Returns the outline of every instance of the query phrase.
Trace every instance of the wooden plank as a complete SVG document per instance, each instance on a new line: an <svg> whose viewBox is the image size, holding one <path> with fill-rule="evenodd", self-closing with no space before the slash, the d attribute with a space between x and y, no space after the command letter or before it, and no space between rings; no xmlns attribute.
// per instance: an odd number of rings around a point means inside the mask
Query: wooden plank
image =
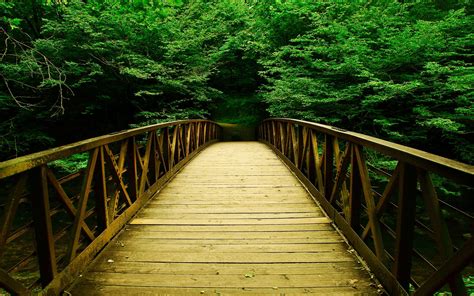
<svg viewBox="0 0 474 296"><path fill-rule="evenodd" d="M204 237L207 239L239 239L241 238L246 240L257 239L283 239L287 238L289 239L304 238L308 239L313 238L313 239L322 238L337 238L340 236L333 230L320 230L318 231L293 231L287 232L283 231L267 232L239 232L235 231L231 232L194 232L190 231L182 232L158 231L150 232L145 232L129 231L122 235L125 238L131 238L135 237L148 238L173 239L201 239Z"/></svg>
<svg viewBox="0 0 474 296"><path fill-rule="evenodd" d="M175 245L169 244L161 244L157 242L144 243L131 240L126 243L121 242L109 250L112 251L141 252L186 253L253 253L322 253L343 252L347 251L347 246L342 243L314 244L288 244L250 245L246 244L220 245L205 244L201 245L193 244L179 244Z"/></svg>
<svg viewBox="0 0 474 296"><path fill-rule="evenodd" d="M84 282L99 283L107 285L115 285L119 283L124 286L130 285L134 286L151 287L158 287L162 286L169 287L215 287L228 288L232 287L239 288L243 286L248 287L313 287L350 287L363 288L369 286L369 282L365 280L359 280L353 284L350 278L345 278L335 277L334 274L302 275L261 275L253 277L245 277L245 274L239 275L168 275L140 274L136 275L116 273L101 273L91 272L84 275Z"/></svg>
<svg viewBox="0 0 474 296"><path fill-rule="evenodd" d="M80 291L72 290L73 295L79 292L87 291L87 295L129 295L131 294L148 296L155 295L180 295L184 296L191 295L210 295L214 296L219 295L253 295L257 296L280 295L326 295L331 296L335 295L342 296L352 296L360 294L365 296L380 295L378 292L364 292L361 294L358 290L351 286L344 287L290 288L275 287L267 288L250 288L246 287L236 288L220 288L216 287L200 288L180 288L158 287L148 287L132 286L93 284L82 285Z"/></svg>
<svg viewBox="0 0 474 296"><path fill-rule="evenodd" d="M119 283L125 287L173 287L184 289L189 285L201 289L213 285L229 289L236 285L242 286L233 292L239 292L252 286L267 285L273 291L273 287L284 283L292 288L327 286L330 292L340 287L352 291L377 291L371 285L370 277L351 252L347 251L349 247L331 225L330 221L310 199L304 187L290 174L271 176L272 168L282 168L282 163L261 143L220 143L202 152L197 160L183 170L183 174L172 180L137 216L101 254L72 291L85 291L85 287L100 289L115 286ZM249 166L254 167L255 157L266 160L259 163L263 170L248 170ZM283 143L289 152L292 144L288 136ZM304 159L299 148L291 155ZM220 175L225 170L235 170L236 174ZM256 277L244 277L247 272L253 272ZM205 175L198 170L205 163ZM126 290L131 293L138 290Z"/></svg>
<svg viewBox="0 0 474 296"><path fill-rule="evenodd" d="M251 205L280 204L290 204L296 201L292 198L266 198L262 200L258 200L259 196L255 197L251 197L245 198L239 197L218 198L220 199L214 198L207 199L203 198L196 198L174 197L176 198L171 197L164 199L159 199L150 203L150 204L165 205L227 205L225 204L234 205L244 204ZM309 204L313 202L305 198L304 203Z"/></svg>
<svg viewBox="0 0 474 296"><path fill-rule="evenodd" d="M318 224L297 224L275 225L204 225L206 226L198 225L128 225L125 230L134 231L142 231L146 232L159 231L171 231L175 232L196 231L203 231L210 232L214 231L225 232L232 232L236 231L247 232L257 232L280 231L307 231L330 230L334 229L331 224L322 223Z"/></svg>
<svg viewBox="0 0 474 296"><path fill-rule="evenodd" d="M313 206L306 203L290 203L282 205L283 204L274 204L256 205L250 206L242 204L221 206L222 205L177 205L155 204L155 203L148 206L147 210L159 210L163 212L169 212L186 213L190 212L197 213L242 213L265 212L281 212L281 213L290 211L293 212L315 212L320 213L321 211Z"/></svg>
<svg viewBox="0 0 474 296"><path fill-rule="evenodd" d="M175 225L210 225L214 224L219 225L243 225L247 224L258 225L271 224L275 225L282 224L301 224L324 223L330 223L329 219L325 218L305 218L283 219L260 219L256 218L250 219L199 219L179 220L144 218L137 218L131 221L130 224L160 224L164 225L168 224Z"/></svg>
<svg viewBox="0 0 474 296"><path fill-rule="evenodd" d="M130 262L118 261L110 262L108 258L105 256L98 261L96 265L92 266L91 270L99 272L137 273L169 274L184 275L188 274L209 275L221 274L224 275L242 275L250 272L257 275L295 274L343 273L360 272L366 273L365 269L355 262L351 261L341 262L302 263L268 263L252 264L238 263L234 264L212 263L179 263L175 262L171 263L145 262Z"/></svg>
<svg viewBox="0 0 474 296"><path fill-rule="evenodd" d="M257 176L259 177L251 176L212 176L206 177L202 175L199 175L199 178L191 178L188 176L179 176L174 179L174 184L179 184L184 183L189 184L193 186L201 184L207 184L205 185L216 184L228 184L251 185L264 185L285 184L299 186L301 185L295 179L293 175L281 176Z"/></svg>
<svg viewBox="0 0 474 296"><path fill-rule="evenodd" d="M244 236L236 239L208 239L200 238L196 239L188 238L181 238L171 239L154 236L153 233L147 233L139 236L137 235L129 235L124 233L119 239L127 239L132 238L135 240L148 243L151 242L166 244L216 244L223 244L227 245L240 244L256 245L267 244L307 244L309 243L316 244L337 243L345 241L340 237L322 237L310 238L306 237L298 238L272 238L268 236L266 237L251 239L246 239Z"/></svg>
<svg viewBox="0 0 474 296"><path fill-rule="evenodd" d="M293 218L311 218L324 217L323 213L313 213L311 212L307 213L305 212L301 213L297 212L293 213L243 213L245 214L237 213L195 213L179 214L173 213L163 212L159 210L154 210L144 209L136 218L153 219L157 217L161 219L173 219L177 220L184 219L195 219L199 220L204 219L223 219L221 220L234 219L279 219L286 218L284 219Z"/></svg>
<svg viewBox="0 0 474 296"><path fill-rule="evenodd" d="M275 187L249 187L239 186L225 187L221 186L211 187L199 187L195 186L191 187L177 187L172 184L161 191L162 193L183 194L206 194L210 195L219 194L228 194L232 195L239 194L244 194L248 193L253 194L266 194L270 195L275 194L285 194L306 193L304 187L298 187L294 186L288 187L281 186ZM226 187L225 191L221 189Z"/></svg>

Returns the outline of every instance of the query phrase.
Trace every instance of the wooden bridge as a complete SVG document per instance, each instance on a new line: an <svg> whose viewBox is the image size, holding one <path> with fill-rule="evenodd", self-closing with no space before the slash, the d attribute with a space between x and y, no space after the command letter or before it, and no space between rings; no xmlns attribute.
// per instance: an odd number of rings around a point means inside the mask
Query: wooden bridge
<svg viewBox="0 0 474 296"><path fill-rule="evenodd" d="M372 137L319 124L289 119L267 119L258 128L258 142L220 142L221 128L214 122L203 120L175 121L111 134L29 155L0 163L0 201L2 205L0 236L0 287L12 294L118 295L123 294L156 295L294 295L305 294L328 295L430 295L439 290L452 291L453 295L467 295L468 291L463 279L474 275L473 205L472 201L474 170L472 166ZM67 167L74 160L77 166Z"/></svg>

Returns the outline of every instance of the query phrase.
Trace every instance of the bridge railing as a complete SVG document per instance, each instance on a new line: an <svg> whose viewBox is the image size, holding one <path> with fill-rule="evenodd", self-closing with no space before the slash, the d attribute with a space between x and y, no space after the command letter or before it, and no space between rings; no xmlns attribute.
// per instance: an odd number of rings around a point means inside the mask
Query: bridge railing
<svg viewBox="0 0 474 296"><path fill-rule="evenodd" d="M87 266L94 257L152 195L158 191L181 167L199 151L220 137L220 128L216 123L205 120L185 120L153 125L124 131L91 139L10 160L0 163L0 288L14 294L29 294L33 291L57 295Z"/></svg>
<svg viewBox="0 0 474 296"><path fill-rule="evenodd" d="M466 287L460 275L473 276L474 240L474 212L473 201L474 167L412 148L364 135L321 124L289 119L266 119L259 128L259 139L271 147L287 164L303 182L326 212L375 273L390 295L413 293L417 295L430 295L442 288L451 290L454 295L466 295Z"/></svg>

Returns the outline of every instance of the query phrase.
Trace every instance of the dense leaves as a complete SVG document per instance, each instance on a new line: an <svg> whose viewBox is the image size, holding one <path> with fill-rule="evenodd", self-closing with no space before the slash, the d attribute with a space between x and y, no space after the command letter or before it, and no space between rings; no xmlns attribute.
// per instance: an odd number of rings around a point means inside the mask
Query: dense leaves
<svg viewBox="0 0 474 296"><path fill-rule="evenodd" d="M40 1L0 1L1 51L0 75L3 82L0 86L0 157L5 158L119 129L166 120L205 117L229 119L222 111L239 106L233 117L247 113L254 117L235 122L253 122L263 114L255 111L256 106L267 110L271 116L291 117L327 123L417 147L470 163L474 162L473 139L473 93L474 73L472 65L473 29L472 4L468 1L298 1L294 0L236 1L128 1L106 0Z"/></svg>
<svg viewBox="0 0 474 296"><path fill-rule="evenodd" d="M366 5L331 3L322 4L307 12L310 28L262 60L265 69L262 73L268 80L263 97L269 104L269 110L272 115L300 118L327 123L376 135L381 137L472 162L474 158L471 132L473 128L472 97L473 73L471 52L473 32L472 25L474 18L463 9L438 12L436 19L422 19L428 16L432 18L430 5L393 3L383 5Z"/></svg>

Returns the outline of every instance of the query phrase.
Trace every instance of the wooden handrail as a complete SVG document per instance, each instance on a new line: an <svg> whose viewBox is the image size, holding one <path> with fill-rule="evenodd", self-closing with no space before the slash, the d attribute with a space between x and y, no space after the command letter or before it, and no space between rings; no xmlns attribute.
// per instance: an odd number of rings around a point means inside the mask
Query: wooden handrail
<svg viewBox="0 0 474 296"><path fill-rule="evenodd" d="M447 284L455 295L465 295L466 289L458 269L445 276L439 266L452 260L455 248L441 210L442 206L449 205L449 201L440 199L433 183L431 173L448 179L453 183L464 186L472 192L474 180L474 166L462 163L426 152L369 136L321 124L285 118L271 118L263 121L258 130L259 140L270 146L287 164L300 179L358 252L362 255L390 295L408 294L409 287L416 290L421 285L424 290L427 284L419 283L420 278L427 282L430 275L437 274L429 280L429 286L439 288ZM426 237L431 236L439 254L431 257L419 250L414 242L415 226L424 225L419 231L427 231ZM369 165L367 159L367 150L376 152L387 158L397 161L396 168L390 173ZM422 258L433 269L431 273L413 274L411 266L415 255ZM472 228L473 222L469 215L463 215L465 228ZM422 205L426 213L417 213L417 205ZM420 221L420 216L431 223L430 228ZM457 211L457 208L450 205L446 210ZM386 221L392 221L395 227L389 225ZM387 245L395 246L393 252ZM467 258L472 260L472 251ZM462 252L454 258L462 257ZM379 187L384 189L377 193ZM373 177L378 174L378 179Z"/></svg>
<svg viewBox="0 0 474 296"><path fill-rule="evenodd" d="M82 141L13 159L0 163L0 176L1 188L10 188L5 191L0 191L0 199L6 202L0 217L0 257L7 266L0 267L0 287L14 294L28 294L31 289L38 289L36 282L42 285L43 293L58 295L90 262L94 257L143 205L189 160L208 145L218 140L221 135L221 127L215 123L207 120L181 120L127 130ZM89 154L87 166L65 176L58 176L59 172L50 164L56 160L63 159L75 154L85 152ZM15 274L23 267L37 266L31 260L37 260L40 278L35 281L23 282L15 279ZM69 215L70 221L65 225L63 220L59 231L53 227L53 220L60 209ZM36 249L32 248L32 242L26 245L18 239L32 233L34 231L36 242ZM7 252L15 248L29 255L15 261L15 257ZM31 211L34 220L26 219L31 215L18 210L26 207ZM70 230L68 240L57 240L58 236L65 238L64 231ZM70 176L82 176L82 181L78 178Z"/></svg>
<svg viewBox="0 0 474 296"><path fill-rule="evenodd" d="M92 138L43 151L23 156L2 162L0 162L0 179L17 174L22 172L58 159L62 159L75 154L90 150L97 147L119 141L134 136L167 127L176 126L182 124L209 122L206 120L181 120L177 121L156 124L117 132Z"/></svg>
<svg viewBox="0 0 474 296"><path fill-rule="evenodd" d="M455 179L459 183L470 185L474 183L474 168L473 166L417 149L391 142L370 136L330 126L322 124L300 120L281 118L264 119L264 123L273 121L284 122L294 124L312 129L321 133L331 135L340 139L369 148L386 155L405 162L411 163L417 166L451 179Z"/></svg>

